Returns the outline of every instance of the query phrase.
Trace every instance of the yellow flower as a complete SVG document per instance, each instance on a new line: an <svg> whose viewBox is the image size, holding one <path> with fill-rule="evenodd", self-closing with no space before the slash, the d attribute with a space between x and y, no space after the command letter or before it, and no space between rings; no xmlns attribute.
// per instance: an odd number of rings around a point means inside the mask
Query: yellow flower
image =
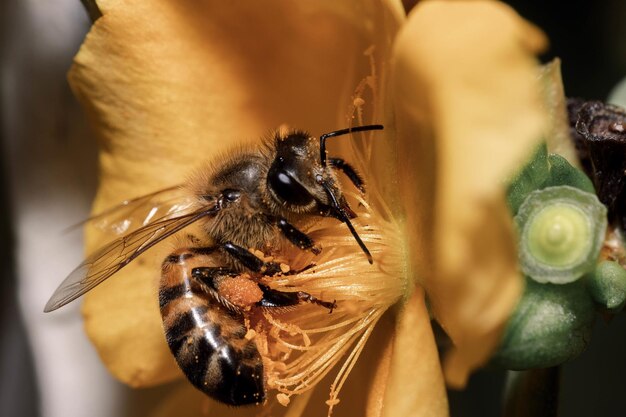
<svg viewBox="0 0 626 417"><path fill-rule="evenodd" d="M329 403L337 414L379 416L447 415L443 373L450 384L462 387L470 371L484 363L498 343L499 334L520 293L522 283L517 268L511 219L504 202L503 183L540 138L544 124L534 54L545 45L543 35L501 3L486 1L420 3L407 19L400 3L392 0L291 2L275 0L256 2L104 0L97 2L102 13L83 44L70 73L70 82L101 140L101 183L93 209L96 213L132 197L184 182L190 172L234 145L255 139L283 124L305 129L315 135L356 124L383 123L385 132L332 143L330 149L361 168L369 188L355 224L375 258L370 267L343 224L324 222L310 230L324 248L314 273L293 276L277 285L293 285L337 299L343 310L267 318L278 328L283 327L287 345L310 346L307 366L286 361L269 384L284 396L271 397L271 412L286 415L320 415ZM173 247L162 243L87 295L83 309L87 332L111 373L131 386L154 386L181 376L165 342L156 296L160 263ZM263 408L231 409L208 401L185 385L180 394L161 406L157 415L182 412L177 401L184 398L189 415L197 415L200 406L229 415L269 413ZM431 315L444 326L455 346L441 369L430 322ZM106 236L92 228L87 231L88 250L102 245ZM287 408L275 404L274 398L292 401ZM309 328L325 334L323 341Z"/></svg>

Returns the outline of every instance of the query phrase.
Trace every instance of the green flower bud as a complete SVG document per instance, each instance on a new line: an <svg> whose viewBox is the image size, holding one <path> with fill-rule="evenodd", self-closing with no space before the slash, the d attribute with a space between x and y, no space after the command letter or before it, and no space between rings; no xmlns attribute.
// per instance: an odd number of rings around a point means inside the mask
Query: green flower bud
<svg viewBox="0 0 626 417"><path fill-rule="evenodd" d="M507 192L507 200L513 213L516 214L523 202L532 191L552 186L568 185L590 193L595 193L594 187L592 181L586 176L584 172L572 166L566 159L559 155L555 154L548 154L545 143L538 147L532 157L511 180Z"/></svg>
<svg viewBox="0 0 626 417"><path fill-rule="evenodd" d="M548 157L548 161L550 165L550 175L546 182L543 184L542 188L553 186L568 185L590 193L596 194L592 181L586 176L584 172L572 166L566 159L559 155L555 154L550 154Z"/></svg>
<svg viewBox="0 0 626 417"><path fill-rule="evenodd" d="M589 275L588 286L592 298L609 312L615 314L622 310L626 302L626 270L622 266L615 262L609 261L603 261L597 265L593 273Z"/></svg>
<svg viewBox="0 0 626 417"><path fill-rule="evenodd" d="M605 234L607 225L606 208L599 201L595 195L570 186L557 186L531 192L520 208L515 219L520 234L519 253L520 264L524 273L539 282L561 284L572 282L594 268Z"/></svg>
<svg viewBox="0 0 626 417"><path fill-rule="evenodd" d="M513 178L510 183L507 193L507 200L512 211L515 215L523 202L531 192L541 187L542 184L548 180L550 174L549 171L548 154L546 144L542 143L535 151L532 157Z"/></svg>
<svg viewBox="0 0 626 417"><path fill-rule="evenodd" d="M500 347L493 359L494 364L507 369L521 370L535 368L543 368L558 365L576 357L585 349L590 338L595 314L593 302L582 280L563 285L543 284L527 279L526 289L506 327Z"/></svg>

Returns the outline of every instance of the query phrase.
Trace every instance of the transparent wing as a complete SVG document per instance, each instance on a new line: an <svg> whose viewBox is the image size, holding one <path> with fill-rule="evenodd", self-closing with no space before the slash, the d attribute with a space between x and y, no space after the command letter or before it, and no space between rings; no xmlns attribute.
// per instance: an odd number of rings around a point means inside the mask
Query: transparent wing
<svg viewBox="0 0 626 417"><path fill-rule="evenodd" d="M115 235L122 235L133 231L150 223L179 216L190 211L193 207L196 201L195 197L187 190L180 186L173 186L142 196L127 200L74 226L72 228L82 226L88 223L100 230Z"/></svg>
<svg viewBox="0 0 626 417"><path fill-rule="evenodd" d="M57 309L81 296L117 272L147 250L159 242L204 217L213 217L218 210L218 206L211 206L175 217L166 218L152 222L108 244L89 257L74 270L61 284L54 293L44 308L44 312L49 312Z"/></svg>

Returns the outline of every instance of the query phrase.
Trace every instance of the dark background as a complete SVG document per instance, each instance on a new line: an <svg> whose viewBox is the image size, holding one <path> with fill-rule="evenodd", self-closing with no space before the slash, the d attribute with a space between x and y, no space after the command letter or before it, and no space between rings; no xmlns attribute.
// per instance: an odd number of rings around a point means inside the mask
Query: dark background
<svg viewBox="0 0 626 417"><path fill-rule="evenodd" d="M626 1L622 0L585 1L581 0L573 0L565 2L552 0L540 1L515 0L505 2L512 6L524 17L543 29L550 39L550 49L541 57L545 61L559 56L562 60L562 71L567 96L577 96L589 99L605 99L611 88L626 76Z"/></svg>

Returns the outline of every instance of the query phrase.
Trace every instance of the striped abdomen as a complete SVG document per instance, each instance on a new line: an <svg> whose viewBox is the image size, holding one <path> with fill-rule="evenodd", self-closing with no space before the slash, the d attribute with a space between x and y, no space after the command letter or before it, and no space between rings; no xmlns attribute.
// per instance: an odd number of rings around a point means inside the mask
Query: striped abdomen
<svg viewBox="0 0 626 417"><path fill-rule="evenodd" d="M260 404L265 398L265 394L262 359L254 342L245 338L246 332L242 314L226 307L217 300L217 293L211 294L191 277L192 268L210 265L210 259L207 255L195 254L183 251L179 251L165 259L163 265L159 296L160 306L167 342L181 369L192 384L216 400L232 405Z"/></svg>

